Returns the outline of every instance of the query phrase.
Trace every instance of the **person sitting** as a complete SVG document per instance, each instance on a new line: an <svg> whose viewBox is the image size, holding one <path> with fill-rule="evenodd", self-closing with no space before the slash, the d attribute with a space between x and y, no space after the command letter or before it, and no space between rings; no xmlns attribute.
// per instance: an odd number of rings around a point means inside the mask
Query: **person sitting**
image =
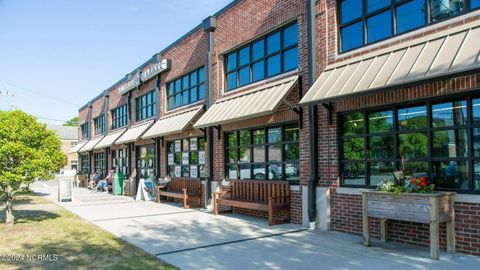
<svg viewBox="0 0 480 270"><path fill-rule="evenodd" d="M101 178L101 175L99 171L97 171L89 181L89 188L93 191L97 190L96 189L97 183Z"/></svg>
<svg viewBox="0 0 480 270"><path fill-rule="evenodd" d="M97 184L96 191L101 190L107 192L108 192L108 183L109 179L111 181L113 173L113 170L111 170L105 179L103 179L99 180Z"/></svg>

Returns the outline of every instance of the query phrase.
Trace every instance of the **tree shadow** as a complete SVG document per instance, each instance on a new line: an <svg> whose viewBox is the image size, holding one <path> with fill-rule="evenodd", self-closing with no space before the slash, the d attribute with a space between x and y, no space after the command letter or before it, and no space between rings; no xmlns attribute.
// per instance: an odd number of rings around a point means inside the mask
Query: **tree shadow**
<svg viewBox="0 0 480 270"><path fill-rule="evenodd" d="M23 224L35 222L40 222L42 221L54 219L60 217L57 213L49 211L39 210L14 210L15 222L15 224ZM4 210L0 212L0 222L4 224L6 216L5 210Z"/></svg>

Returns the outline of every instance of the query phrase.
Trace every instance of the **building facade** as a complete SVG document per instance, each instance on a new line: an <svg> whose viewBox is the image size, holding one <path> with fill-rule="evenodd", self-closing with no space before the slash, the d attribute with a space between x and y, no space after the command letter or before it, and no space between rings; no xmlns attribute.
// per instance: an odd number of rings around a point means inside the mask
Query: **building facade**
<svg viewBox="0 0 480 270"><path fill-rule="evenodd" d="M360 234L362 230L361 191L375 187L380 181L393 177L393 172L403 168L407 175L426 177L436 185L436 190L458 191L455 204L457 216L457 251L480 255L480 183L476 176L480 171L480 157L477 152L480 110L480 58L480 3L475 0L448 1L420 0L389 1L323 0L254 1L240 0L233 2L200 24L99 95L79 110L80 123L78 151L80 158L80 170L87 174L113 169L127 176L133 175L140 179L169 177L202 181L203 190L201 202L207 208L211 203L211 194L221 185L233 179L273 181L288 181L291 194L291 222L319 228ZM389 229L390 239L416 245L428 245L428 227L415 223L392 221ZM262 212L233 209L240 213L263 216ZM374 236L379 236L379 220L373 220ZM445 228L441 226L440 243L445 246Z"/></svg>
<svg viewBox="0 0 480 270"><path fill-rule="evenodd" d="M67 162L65 166L61 170L65 171L74 170L78 170L78 157L77 153L71 152L71 149L75 147L78 141L77 128L68 126L51 125L47 125L47 129L54 131L57 134L61 141L61 149L63 153L67 156Z"/></svg>

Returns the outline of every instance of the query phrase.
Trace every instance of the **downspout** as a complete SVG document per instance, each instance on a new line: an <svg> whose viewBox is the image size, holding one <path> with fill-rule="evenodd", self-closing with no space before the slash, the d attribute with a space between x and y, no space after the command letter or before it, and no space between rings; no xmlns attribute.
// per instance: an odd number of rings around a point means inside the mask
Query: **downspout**
<svg viewBox="0 0 480 270"><path fill-rule="evenodd" d="M132 143L130 142L128 143L127 144L127 153L129 165L129 171L130 177L135 169L136 163L137 162L133 159L132 158ZM131 127L132 109L132 91L129 91L127 95L127 129Z"/></svg>
<svg viewBox="0 0 480 270"><path fill-rule="evenodd" d="M161 173L161 146L160 138L155 138L155 142L156 162L156 172L157 170L156 177L160 179ZM158 104L160 104L159 100L161 96L160 93L160 89L161 77L159 73L156 77L155 83L156 99L157 97L156 104L156 116L155 118L157 122L160 117L160 108L159 110ZM161 56L157 55L157 59L162 57Z"/></svg>
<svg viewBox="0 0 480 270"><path fill-rule="evenodd" d="M206 110L213 104L212 69L213 54L214 42L214 33L216 26L216 17L211 16L203 21L203 26L204 30L208 35L208 48L206 60L206 66L205 70L206 74L207 95ZM209 201L211 200L212 190L212 183L214 171L213 168L213 162L214 164L213 155L214 150L213 143L214 140L213 135L213 128L208 126L205 130L206 135L208 155L207 164L206 191L206 205L209 205Z"/></svg>
<svg viewBox="0 0 480 270"><path fill-rule="evenodd" d="M108 118L109 106L109 94L108 90L105 90L104 93L104 117L105 121L104 123L105 127L104 132L104 136L108 135L109 125L108 126L109 120L108 122L109 116ZM105 150L105 176L108 175L109 169L109 163L110 147L107 147Z"/></svg>
<svg viewBox="0 0 480 270"><path fill-rule="evenodd" d="M315 227L315 223L317 214L316 200L317 200L318 170L318 135L317 128L318 122L317 109L317 105L309 105L309 129L310 151L310 176L307 189L308 191L308 216L310 224L310 227ZM316 76L316 46L315 42L316 38L315 23L315 0L307 0L307 25L308 59L308 85L309 87L313 85L315 74Z"/></svg>
<svg viewBox="0 0 480 270"><path fill-rule="evenodd" d="M88 138L91 139L92 137L92 118L92 107L93 105L91 101L88 104L88 114L87 118L88 124ZM89 154L89 166L90 176L88 177L91 177L94 172L93 169L94 169L93 162L93 150L88 152Z"/></svg>

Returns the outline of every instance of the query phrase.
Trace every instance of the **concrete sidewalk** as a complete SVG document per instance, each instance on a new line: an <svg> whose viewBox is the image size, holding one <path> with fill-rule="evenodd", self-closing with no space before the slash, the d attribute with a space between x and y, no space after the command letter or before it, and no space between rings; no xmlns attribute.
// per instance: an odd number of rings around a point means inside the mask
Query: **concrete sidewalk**
<svg viewBox="0 0 480 270"><path fill-rule="evenodd" d="M68 210L130 242L165 261L182 269L390 269L480 269L480 258L466 255L441 253L439 261L429 259L429 249L389 243L385 246L375 242L373 247L366 248L361 245L362 240L361 236L332 232L307 231L299 225L291 224L269 227L265 219L260 219L239 215L223 215L217 216L198 210L184 209L174 204L158 204L153 202L135 201L129 197L117 196L101 193L93 193L85 189L75 189L76 202L60 204ZM54 182L36 183L31 186L34 191L42 194L55 201L56 197L56 186Z"/></svg>

